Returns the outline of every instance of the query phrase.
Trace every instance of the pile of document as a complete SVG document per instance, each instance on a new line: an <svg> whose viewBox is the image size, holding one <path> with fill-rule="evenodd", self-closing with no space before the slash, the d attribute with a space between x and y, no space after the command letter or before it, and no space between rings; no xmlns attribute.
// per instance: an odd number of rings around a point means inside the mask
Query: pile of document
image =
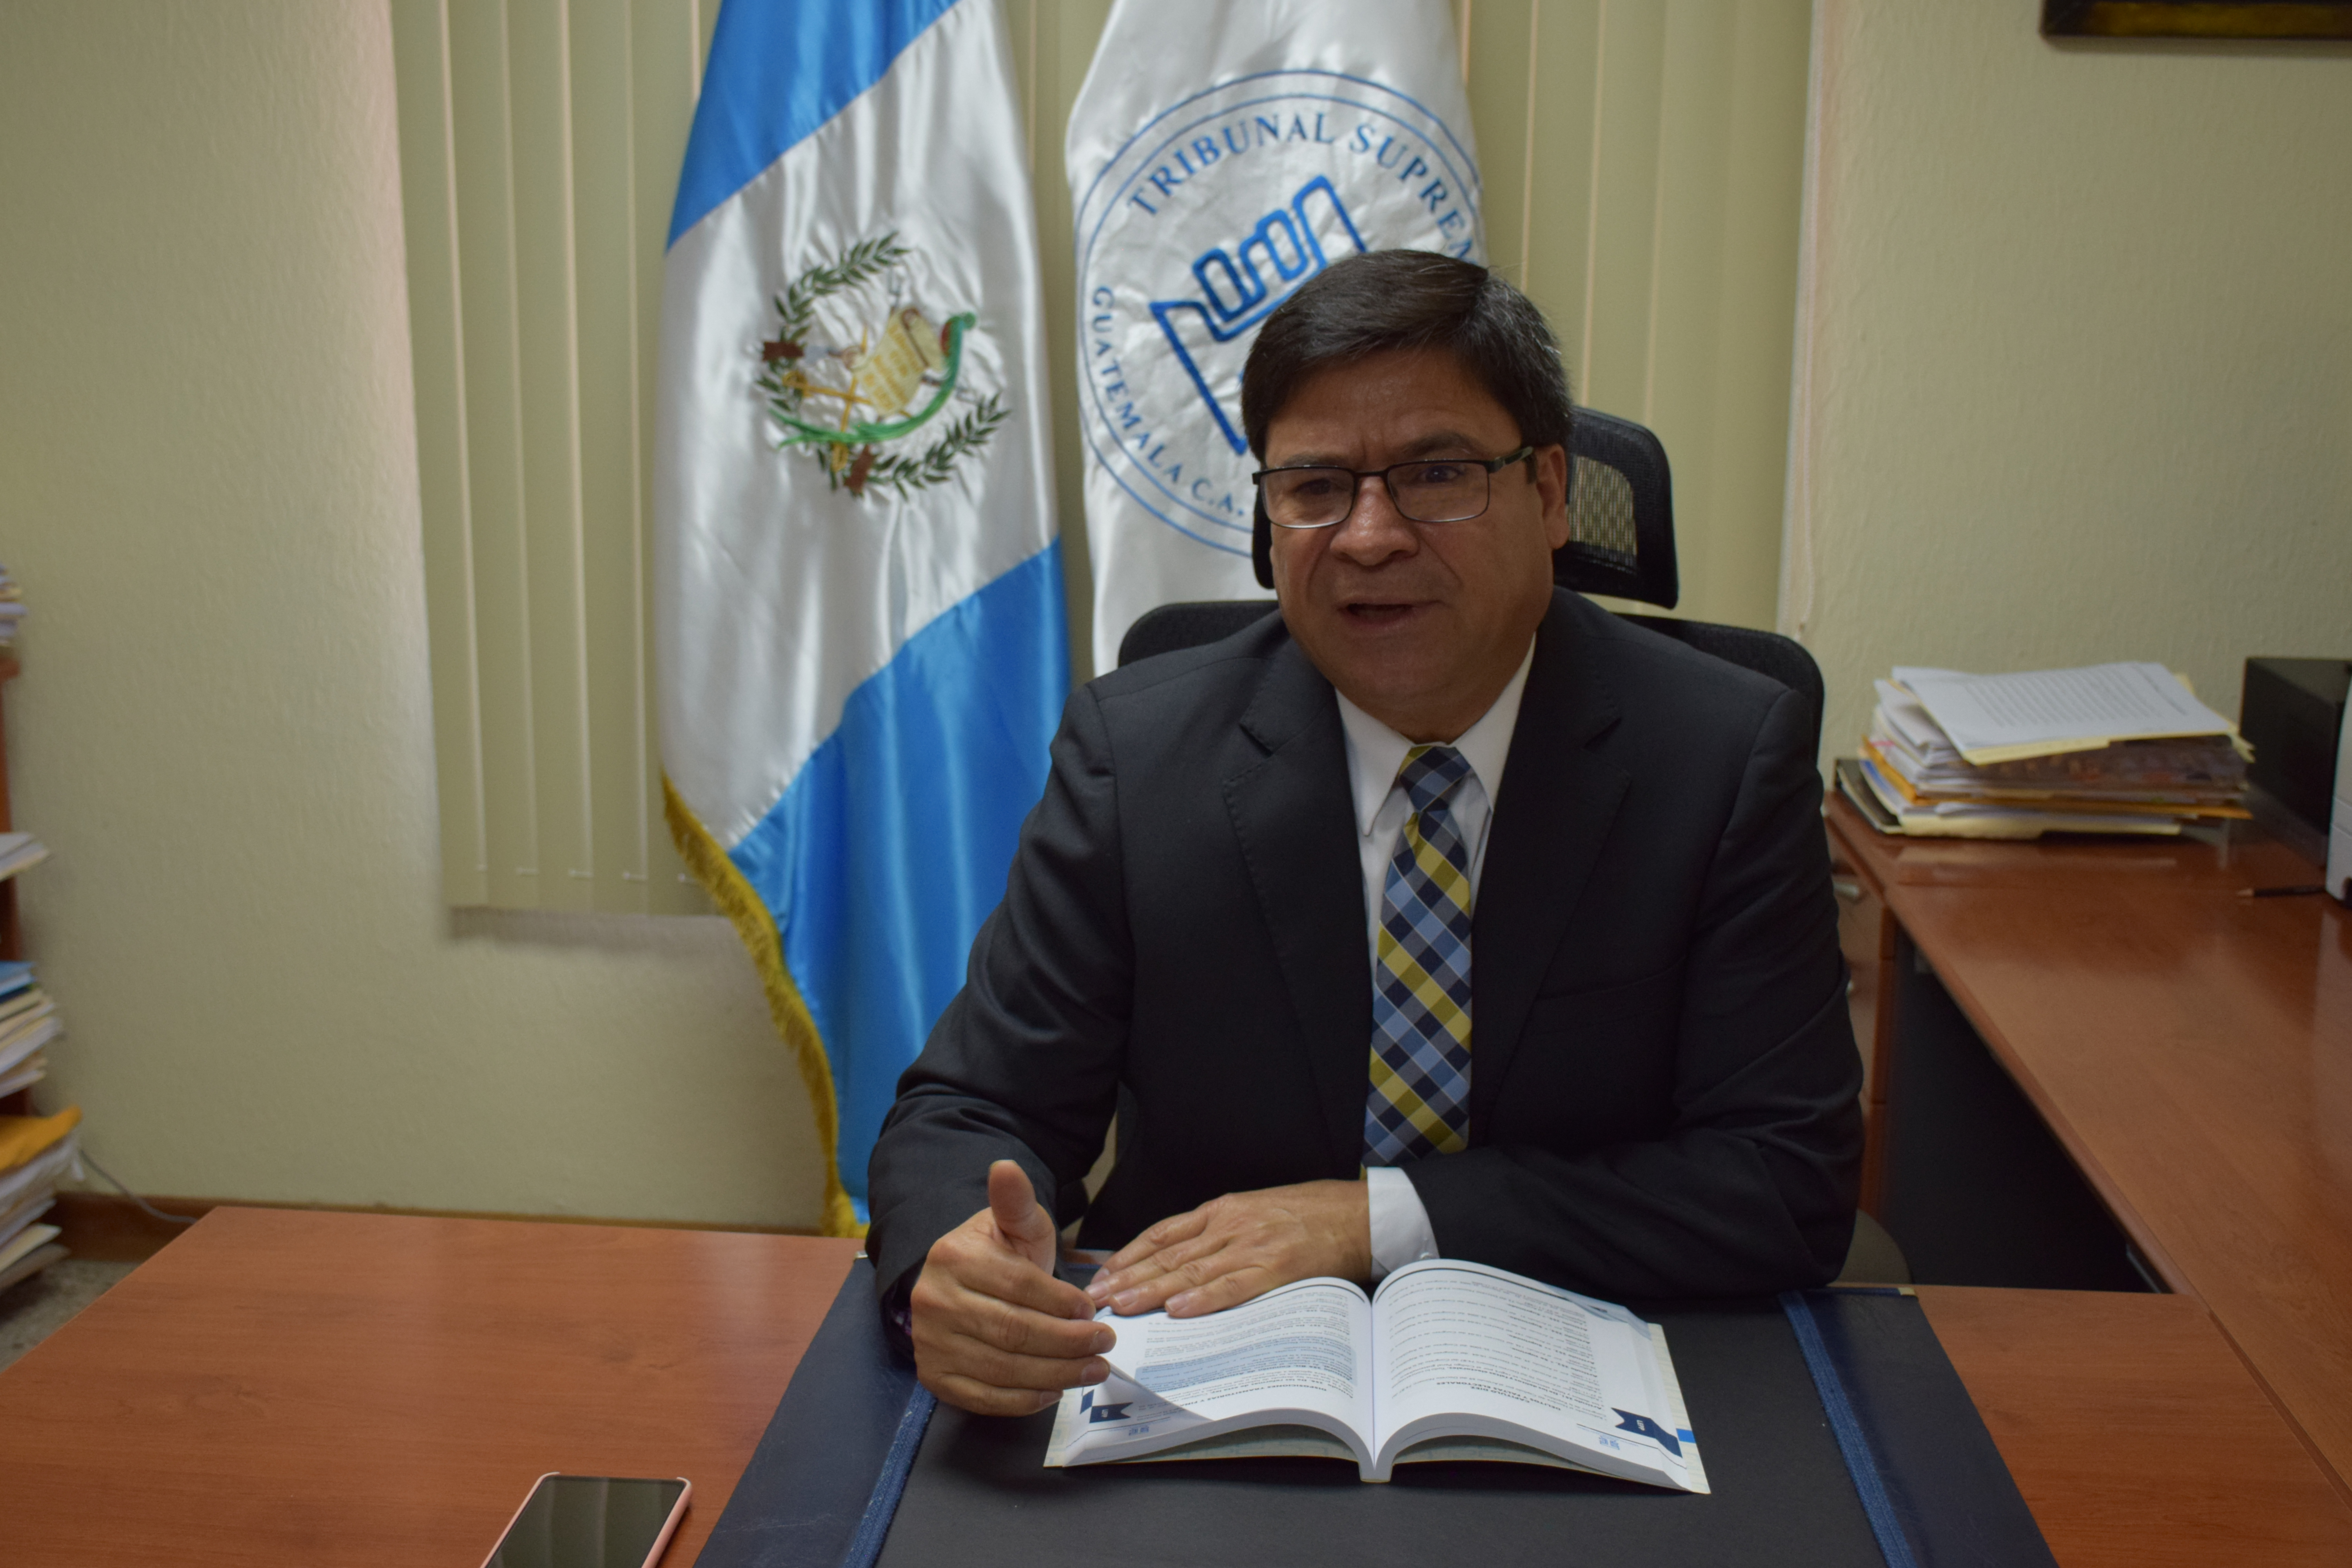
<svg viewBox="0 0 2352 1568"><path fill-rule="evenodd" d="M4 565L0 565L0 648L5 648L13 645L18 624L26 610L19 588Z"/></svg>
<svg viewBox="0 0 2352 1568"><path fill-rule="evenodd" d="M0 963L0 1097L26 1089L45 1076L47 1065L45 1048L63 1033L54 1003L37 984L29 963Z"/></svg>
<svg viewBox="0 0 2352 1568"><path fill-rule="evenodd" d="M2158 664L2127 663L1983 677L1940 669L1898 668L1875 685L1878 698L1861 760L1840 763L1839 787L1874 824L1885 832L1925 837L2033 838L2049 832L2173 835L2197 818L2243 818L2248 752L2233 725L2197 700L2185 682Z"/></svg>
<svg viewBox="0 0 2352 1568"><path fill-rule="evenodd" d="M49 851L28 832L0 832L0 880L44 861Z"/></svg>
<svg viewBox="0 0 2352 1568"><path fill-rule="evenodd" d="M76 1128L81 1116L78 1109L71 1108L52 1117L0 1117L0 1291L67 1256L66 1248L58 1244L58 1227L39 1222L55 1202L55 1190L61 1178L81 1176Z"/></svg>
<svg viewBox="0 0 2352 1568"><path fill-rule="evenodd" d="M57 1226L40 1222L55 1202L57 1183L68 1175L79 1178L78 1135L79 1110L70 1108L56 1116L0 1116L0 1291L67 1256ZM17 1095L43 1079L49 1064L45 1051L63 1032L55 1004L38 984L29 962L0 961L0 1097ZM28 833L0 833L0 881L44 859L48 852Z"/></svg>

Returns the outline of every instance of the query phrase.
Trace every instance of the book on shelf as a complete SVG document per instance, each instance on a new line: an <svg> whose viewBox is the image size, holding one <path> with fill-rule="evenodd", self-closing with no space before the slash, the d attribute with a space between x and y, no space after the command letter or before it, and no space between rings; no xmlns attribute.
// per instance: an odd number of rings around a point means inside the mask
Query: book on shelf
<svg viewBox="0 0 2352 1568"><path fill-rule="evenodd" d="M13 645L18 623L26 611L22 600L20 588L4 565L0 565L0 650Z"/></svg>
<svg viewBox="0 0 2352 1568"><path fill-rule="evenodd" d="M52 1005L25 1011L13 1017L0 1021L0 1072L5 1072L58 1038L62 1034L62 1023Z"/></svg>
<svg viewBox="0 0 2352 1568"><path fill-rule="evenodd" d="M39 986L32 983L28 968L24 986L0 997L0 1029L5 1028L26 1014L44 1009L54 1010L54 1005Z"/></svg>
<svg viewBox="0 0 2352 1568"><path fill-rule="evenodd" d="M30 832L0 832L0 879L4 879L40 863L47 858L49 851Z"/></svg>
<svg viewBox="0 0 2352 1568"><path fill-rule="evenodd" d="M47 1185L37 1185L18 1200L0 1205L0 1242L6 1242L44 1215L55 1205L54 1184Z"/></svg>
<svg viewBox="0 0 2352 1568"><path fill-rule="evenodd" d="M1109 1382L1063 1394L1045 1462L1049 1468L1117 1462L1277 1456L1322 1457L1354 1462L1363 1481L1388 1481L1396 1465L1441 1460L1506 1461L1570 1468L1695 1493L1709 1489L1663 1331L1625 1309L1481 1264L1435 1258L1392 1271L1372 1293L1336 1278L1298 1281L1223 1311L1193 1318L1097 1315L1117 1331Z"/></svg>
<svg viewBox="0 0 2352 1568"><path fill-rule="evenodd" d="M12 1237L0 1241L0 1273L5 1273L8 1268L37 1249L56 1242L61 1232L55 1225L35 1223L25 1226Z"/></svg>
<svg viewBox="0 0 2352 1568"><path fill-rule="evenodd" d="M68 1256L67 1249L57 1243L54 1228L37 1223L53 1203L58 1181L80 1173L78 1141L79 1109L71 1107L51 1117L0 1117L0 1290ZM51 1232L43 1241L19 1246L20 1238L35 1231Z"/></svg>
<svg viewBox="0 0 2352 1568"><path fill-rule="evenodd" d="M77 1128L82 1116L78 1107L70 1107L51 1116L0 1116L0 1180L5 1180L6 1174L64 1142Z"/></svg>
<svg viewBox="0 0 2352 1568"><path fill-rule="evenodd" d="M68 1174L79 1172L78 1134L71 1132L13 1164L0 1166L0 1213L13 1212L17 1205L54 1192L57 1183ZM0 1118L0 1122L35 1119Z"/></svg>
<svg viewBox="0 0 2352 1568"><path fill-rule="evenodd" d="M5 1290L70 1255L63 1245L53 1242L38 1247L0 1271L0 1290Z"/></svg>
<svg viewBox="0 0 2352 1568"><path fill-rule="evenodd" d="M27 1089L46 1077L49 1060L44 1052L36 1051L29 1056L19 1060L14 1067L0 1070L0 1096L11 1095Z"/></svg>
<svg viewBox="0 0 2352 1568"><path fill-rule="evenodd" d="M0 1097L18 1092L45 1077L47 1063L45 1049L64 1033L54 1002L35 982L30 963L12 963L0 965Z"/></svg>

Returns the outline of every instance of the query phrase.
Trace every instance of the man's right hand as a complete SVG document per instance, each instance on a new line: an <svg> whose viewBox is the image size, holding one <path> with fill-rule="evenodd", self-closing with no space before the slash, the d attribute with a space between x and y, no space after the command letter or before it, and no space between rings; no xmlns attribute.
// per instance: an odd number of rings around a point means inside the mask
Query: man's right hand
<svg viewBox="0 0 2352 1568"><path fill-rule="evenodd" d="M1099 1355L1117 1342L1114 1330L1093 1321L1094 1305L1081 1289L1053 1276L1056 1240L1051 1216L1037 1204L1028 1177L1015 1161L999 1160L989 1170L989 1205L932 1246L911 1293L911 1332L919 1382L944 1402L981 1415L1026 1415L1055 1404L1062 1389L1101 1383L1110 1370Z"/></svg>

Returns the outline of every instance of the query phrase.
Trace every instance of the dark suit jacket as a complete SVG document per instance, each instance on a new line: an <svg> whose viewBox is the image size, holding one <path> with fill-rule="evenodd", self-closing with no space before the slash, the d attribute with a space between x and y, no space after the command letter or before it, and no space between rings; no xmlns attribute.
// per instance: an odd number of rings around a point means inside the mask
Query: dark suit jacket
<svg viewBox="0 0 2352 1568"><path fill-rule="evenodd" d="M1860 1145L1859 1062L1849 1022L1808 713L1789 689L1557 592L1539 635L1492 824L1474 921L1471 1125L1467 1150L1406 1166L1442 1250L1609 1298L1770 1292L1832 1278L1849 1241ZM872 1158L870 1250L885 1293L910 1280L933 1241L982 1208L990 1161L1016 1159L1064 1225L1086 1207L1081 1183L1118 1110L1118 1163L1086 1216L1080 1244L1108 1247L1221 1194L1359 1173L1372 1024L1367 920L1340 721L1331 688L1272 616L1222 643L1147 660L1097 679L1069 700L1045 795L1025 824L1004 899L975 941L967 982L906 1074Z"/></svg>

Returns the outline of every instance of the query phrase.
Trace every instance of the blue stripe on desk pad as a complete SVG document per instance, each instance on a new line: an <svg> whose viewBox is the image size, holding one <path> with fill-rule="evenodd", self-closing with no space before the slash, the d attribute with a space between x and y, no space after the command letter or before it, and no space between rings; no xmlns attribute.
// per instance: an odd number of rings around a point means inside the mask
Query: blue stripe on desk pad
<svg viewBox="0 0 2352 1568"><path fill-rule="evenodd" d="M854 1263L697 1562L702 1568L868 1568L882 1547L904 1482L932 1409L932 1398L889 1353L877 1309L872 1265L862 1258Z"/></svg>
<svg viewBox="0 0 2352 1568"><path fill-rule="evenodd" d="M1905 1526L1889 1497L1867 1436L1864 1433L1835 1363L1828 1351L1805 1294L1793 1291L1782 1294L1780 1301L1818 1390L1826 1416L1874 1536L1889 1568L1918 1568Z"/></svg>
<svg viewBox="0 0 2352 1568"><path fill-rule="evenodd" d="M1790 1292L1781 1299L1891 1568L2055 1568L2054 1559L1964 1386L1941 1348L1916 1298L1894 1288L1870 1287Z"/></svg>

